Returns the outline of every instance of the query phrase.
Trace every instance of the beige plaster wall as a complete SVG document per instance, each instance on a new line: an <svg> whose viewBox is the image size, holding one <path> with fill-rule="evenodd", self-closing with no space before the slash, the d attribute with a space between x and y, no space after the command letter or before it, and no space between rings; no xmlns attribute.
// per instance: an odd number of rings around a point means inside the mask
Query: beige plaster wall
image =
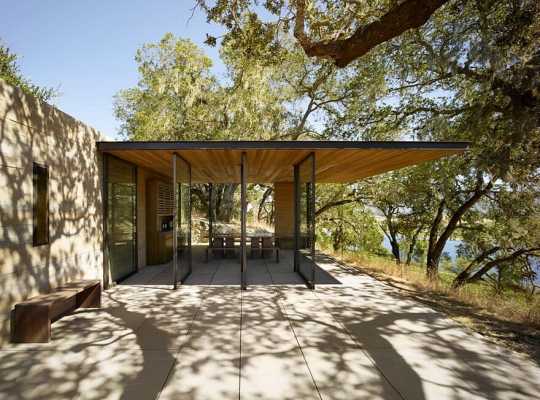
<svg viewBox="0 0 540 400"><path fill-rule="evenodd" d="M275 235L280 238L280 246L283 248L293 248L294 244L293 240L294 234L294 184L289 182L274 183L274 196L275 218Z"/></svg>
<svg viewBox="0 0 540 400"><path fill-rule="evenodd" d="M102 210L101 187L101 160L96 149L96 140L104 140L100 133L59 110L30 96L0 80L0 345L9 339L9 321L10 311L14 303L40 293L45 293L67 281L80 278L102 278ZM32 247L32 161L47 165L49 169L49 185L50 241L48 245Z"/></svg>

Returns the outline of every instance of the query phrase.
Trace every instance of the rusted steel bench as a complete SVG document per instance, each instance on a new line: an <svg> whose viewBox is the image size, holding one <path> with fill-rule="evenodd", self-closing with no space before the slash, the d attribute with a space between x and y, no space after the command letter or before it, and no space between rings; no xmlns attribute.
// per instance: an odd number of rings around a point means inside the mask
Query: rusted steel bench
<svg viewBox="0 0 540 400"><path fill-rule="evenodd" d="M101 284L99 280L85 280L83 281L71 282L61 286L51 293L37 296L16 304L12 313L12 322L11 326L12 334L12 341L16 343L45 343L49 341L51 336L51 324L68 313L78 308L101 308Z"/></svg>

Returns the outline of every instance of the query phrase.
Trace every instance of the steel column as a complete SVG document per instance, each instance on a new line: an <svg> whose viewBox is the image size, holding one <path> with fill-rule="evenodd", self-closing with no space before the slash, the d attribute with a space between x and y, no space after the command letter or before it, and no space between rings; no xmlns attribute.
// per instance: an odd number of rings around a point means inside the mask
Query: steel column
<svg viewBox="0 0 540 400"><path fill-rule="evenodd" d="M294 170L294 252L293 254L294 260L293 264L294 272L299 272L299 265L300 261L298 253L300 249L300 199L299 164L293 166Z"/></svg>
<svg viewBox="0 0 540 400"><path fill-rule="evenodd" d="M188 166L189 180L189 185L188 189L189 193L188 199L189 203L189 215L188 228L189 226L188 235L188 250L189 252L188 257L189 269L186 279L192 272L192 171L191 164L186 162Z"/></svg>
<svg viewBox="0 0 540 400"><path fill-rule="evenodd" d="M208 208L208 211L209 229L208 233L209 247L211 249L213 245L212 241L213 229L213 213L212 209L213 193L213 184L209 182Z"/></svg>
<svg viewBox="0 0 540 400"><path fill-rule="evenodd" d="M178 202L177 179L177 155L173 153L172 158L172 176L173 198L173 289L176 290L177 286L178 252L177 253L178 242L177 238L178 232Z"/></svg>
<svg viewBox="0 0 540 400"><path fill-rule="evenodd" d="M244 151L241 156L241 167L240 165L241 173L241 287L243 290L247 289L247 250L246 248L247 216L247 160L246 153Z"/></svg>
<svg viewBox="0 0 540 400"><path fill-rule="evenodd" d="M309 208L310 208L308 220L310 223L310 240L311 248L312 268L311 281L312 285L311 289L315 289L315 274L316 270L315 255L315 199L316 192L315 173L315 167L316 159L315 153L312 153L311 164L311 186L310 201Z"/></svg>

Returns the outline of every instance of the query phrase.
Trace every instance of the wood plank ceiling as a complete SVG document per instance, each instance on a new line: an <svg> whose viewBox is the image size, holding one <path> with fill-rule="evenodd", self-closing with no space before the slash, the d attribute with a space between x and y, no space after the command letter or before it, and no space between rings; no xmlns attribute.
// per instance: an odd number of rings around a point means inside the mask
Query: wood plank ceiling
<svg viewBox="0 0 540 400"><path fill-rule="evenodd" d="M171 176L171 162L173 153L177 153L192 165L192 183L240 183L240 162L242 151L247 153L247 182L256 183L291 182L293 178L293 166L313 152L316 160L316 181L322 183L344 183L353 182L389 171L464 152L467 144L450 146L425 146L414 148L409 145L402 148L397 145L391 148L373 146L373 148L322 148L314 147L294 148L248 148L244 149L216 148L209 149L199 148L160 149L120 148L108 148L103 145L102 151L166 176Z"/></svg>

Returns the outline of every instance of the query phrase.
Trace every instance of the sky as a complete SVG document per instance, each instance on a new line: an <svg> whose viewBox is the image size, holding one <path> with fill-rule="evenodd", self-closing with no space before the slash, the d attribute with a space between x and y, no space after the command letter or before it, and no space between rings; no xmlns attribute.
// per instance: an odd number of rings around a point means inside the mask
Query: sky
<svg viewBox="0 0 540 400"><path fill-rule="evenodd" d="M199 45L214 62L213 71L217 76L223 76L225 72L224 65L219 61L218 49L203 44L207 33L219 36L223 31L218 25L206 23L205 15L198 9L190 20L195 0L161 0L147 1L137 0L91 1L87 0L67 1L20 0L14 1L2 0L0 7L2 14L0 26L0 39L11 51L19 56L20 69L24 76L40 86L59 87L61 95L52 103L65 112L100 131L111 139L120 139L117 132L119 124L113 116L113 97L119 90L135 86L138 80L137 66L134 61L135 50L145 43L158 41L167 31L180 37L189 38Z"/></svg>

